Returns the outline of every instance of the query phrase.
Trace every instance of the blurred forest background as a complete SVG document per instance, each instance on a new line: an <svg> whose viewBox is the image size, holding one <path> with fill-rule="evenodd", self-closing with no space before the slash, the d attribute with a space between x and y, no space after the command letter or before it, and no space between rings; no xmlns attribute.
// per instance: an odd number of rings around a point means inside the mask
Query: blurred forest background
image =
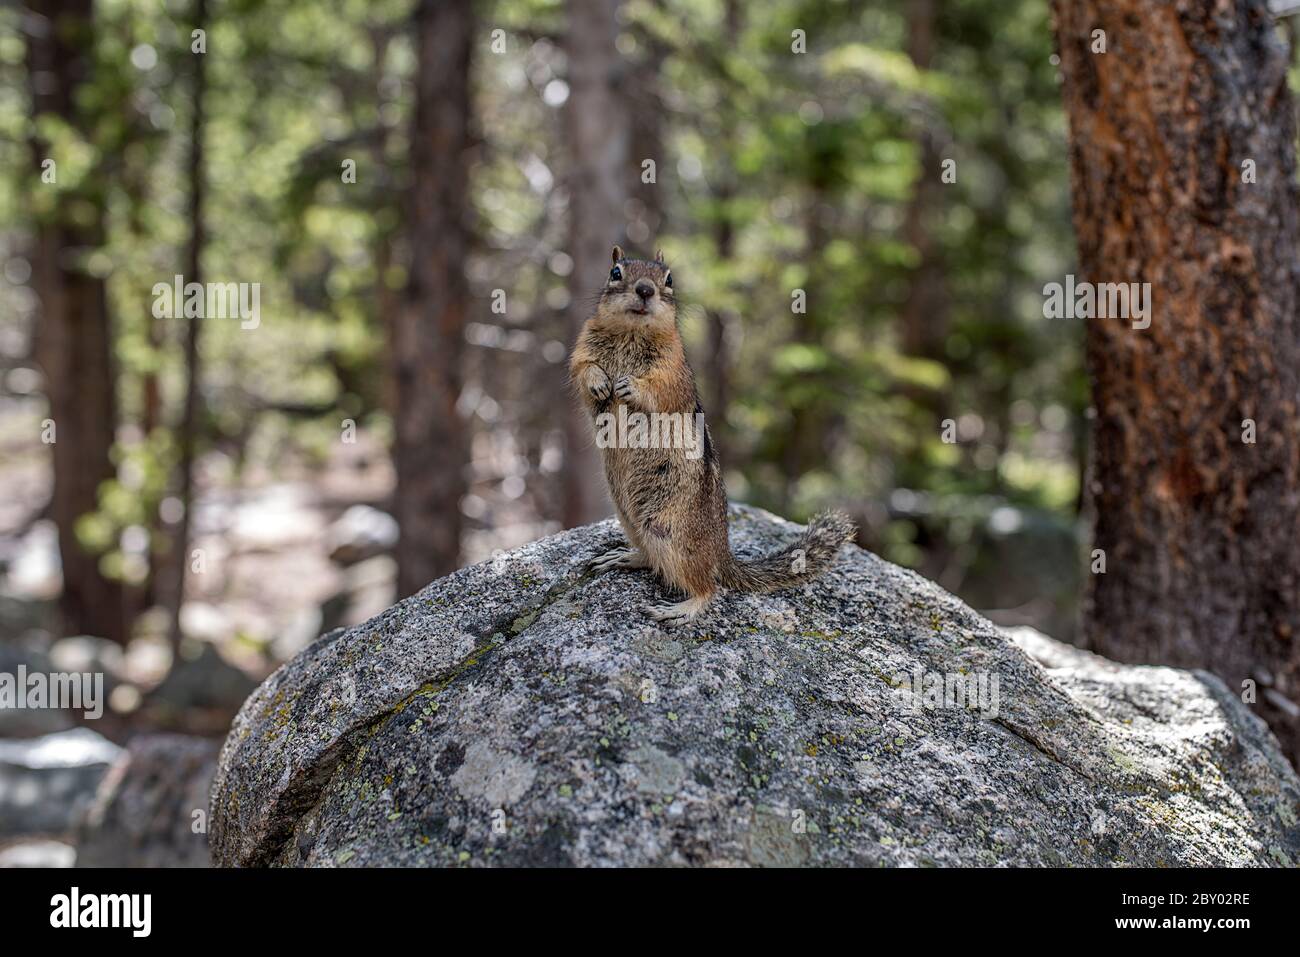
<svg viewBox="0 0 1300 957"><path fill-rule="evenodd" d="M1073 640L1089 552L1081 512L1089 398L1081 323L1044 320L1043 286L1075 271L1068 132L1050 5L1044 0L483 0L53 0L0 11L0 622L8 653L92 662L115 677L111 713L98 728L113 739L131 726L219 734L253 683L328 629L363 621L442 573L608 512L586 433L565 390L565 357L616 241L646 258L660 245L674 272L687 344L733 497L801 521L827 505L848 510L861 524L860 544L933 579L994 619ZM154 284L187 281L260 283L261 320L156 318Z"/></svg>
<svg viewBox="0 0 1300 957"><path fill-rule="evenodd" d="M937 580L983 609L1069 637L1080 574L1076 526L1085 385L1078 328L1043 321L1041 285L1068 270L1071 252L1065 134L1047 7L1040 1L951 3L525 2L431 4L422 26L411 3L220 0L163 4L106 0L68 42L86 62L63 79L77 95L32 119L22 12L4 10L0 240L5 269L0 332L5 500L0 522L5 628L136 640L163 671L171 628L257 673L333 626L366 620L398 596L397 516L411 541L402 594L461 565L610 512L564 382L567 351L616 240L648 258L661 245L676 275L686 337L734 497L800 520L833 503L862 520L862 544ZM75 221L60 238L95 313L76 317L74 375L59 383L41 371L33 223L65 209ZM260 282L261 323L153 318L154 283ZM472 35L471 86L456 104L454 52L440 52L422 116L416 51L424 28L435 45ZM412 223L411 192L464 189L464 224ZM459 300L455 328L402 335L402 309L441 294ZM75 500L61 517L50 498L57 451L70 445ZM437 369L453 373L455 424L405 392L437 393ZM410 429L411 504L404 515L393 460L399 430ZM60 607L60 546L76 549L81 601ZM42 184L29 137L59 161L56 184ZM420 158L411 136L440 124L446 139ZM581 151L583 114L611 147ZM79 421L51 414L61 388ZM963 441L944 444L939 421L950 416ZM411 272L412 251L433 252L424 274ZM938 180L942 159L956 160L956 183ZM206 55L191 53L193 29L206 30ZM806 31L807 53L792 53L793 30ZM57 443L42 443L45 419L56 421ZM186 569L183 601L175 595L176 565ZM469 152L457 183L457 136Z"/></svg>

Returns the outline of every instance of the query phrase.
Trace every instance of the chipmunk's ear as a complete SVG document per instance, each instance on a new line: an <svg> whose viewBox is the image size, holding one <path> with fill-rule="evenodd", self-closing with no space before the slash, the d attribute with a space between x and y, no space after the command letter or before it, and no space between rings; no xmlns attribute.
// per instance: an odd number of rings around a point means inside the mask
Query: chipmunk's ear
<svg viewBox="0 0 1300 957"><path fill-rule="evenodd" d="M662 248L656 248L655 257L656 262L664 263L664 258Z"/></svg>
<svg viewBox="0 0 1300 957"><path fill-rule="evenodd" d="M621 247L617 244L615 244L612 249L612 260L615 264L624 259L624 253Z"/></svg>

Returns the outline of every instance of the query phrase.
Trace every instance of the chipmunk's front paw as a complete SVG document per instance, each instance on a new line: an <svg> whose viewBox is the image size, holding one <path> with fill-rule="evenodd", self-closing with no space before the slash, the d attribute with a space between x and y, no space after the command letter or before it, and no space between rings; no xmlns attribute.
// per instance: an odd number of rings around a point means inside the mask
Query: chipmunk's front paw
<svg viewBox="0 0 1300 957"><path fill-rule="evenodd" d="M636 391L630 376L624 375L615 380L614 387L614 393L617 397L626 401L631 401L635 399L636 395Z"/></svg>
<svg viewBox="0 0 1300 957"><path fill-rule="evenodd" d="M611 386L609 378L601 369L594 367L586 371L585 385L588 392L596 401L603 402L609 399L611 395Z"/></svg>

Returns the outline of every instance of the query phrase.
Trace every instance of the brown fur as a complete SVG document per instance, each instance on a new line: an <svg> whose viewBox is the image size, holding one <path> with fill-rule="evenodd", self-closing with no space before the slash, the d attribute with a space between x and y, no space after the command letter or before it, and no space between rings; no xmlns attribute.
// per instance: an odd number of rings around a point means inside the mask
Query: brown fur
<svg viewBox="0 0 1300 957"><path fill-rule="evenodd" d="M772 556L752 562L736 562L729 549L726 494L718 458L705 425L702 456L692 459L683 448L606 448L601 450L612 500L630 546L599 557L595 567L649 567L667 584L689 595L687 602L651 608L652 615L666 621L687 620L703 610L721 587L750 591L767 591L798 584L815 576L829 564L839 546L856 533L848 518L834 513L815 519L798 543ZM659 254L654 261L626 259L617 245L612 259L621 276L607 281L593 316L585 324L570 359L570 381L593 420L601 412L617 413L619 404L639 412L703 413L678 329L675 297L667 282L670 272ZM635 291L641 280L651 283L655 290L646 300Z"/></svg>

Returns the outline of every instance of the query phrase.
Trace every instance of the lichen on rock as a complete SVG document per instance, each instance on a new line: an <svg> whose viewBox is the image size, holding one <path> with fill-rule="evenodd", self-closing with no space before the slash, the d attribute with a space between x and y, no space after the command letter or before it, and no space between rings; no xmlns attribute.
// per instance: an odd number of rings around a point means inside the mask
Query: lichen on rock
<svg viewBox="0 0 1300 957"><path fill-rule="evenodd" d="M218 865L365 866L595 865L798 866L843 865L1292 865L1300 861L1300 783L1265 726L1212 675L1162 668L1121 666L1025 630L1004 632L929 581L850 546L828 574L803 588L769 595L727 594L689 626L665 631L642 612L662 589L644 570L588 575L584 565L620 538L613 521L558 534L445 577L363 625L327 634L271 676L245 703L226 743L212 790L212 852ZM732 549L753 555L793 540L798 527L755 508L732 509Z"/></svg>

